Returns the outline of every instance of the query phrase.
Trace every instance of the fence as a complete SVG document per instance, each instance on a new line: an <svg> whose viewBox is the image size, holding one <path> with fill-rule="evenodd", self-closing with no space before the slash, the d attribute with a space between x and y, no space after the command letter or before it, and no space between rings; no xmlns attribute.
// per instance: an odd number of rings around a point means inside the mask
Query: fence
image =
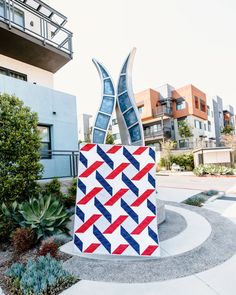
<svg viewBox="0 0 236 295"><path fill-rule="evenodd" d="M41 162L43 165L44 170L43 173L42 179L48 179L58 177L56 178L76 177L78 172L78 163L79 151L59 150L50 150L46 151L41 152Z"/></svg>

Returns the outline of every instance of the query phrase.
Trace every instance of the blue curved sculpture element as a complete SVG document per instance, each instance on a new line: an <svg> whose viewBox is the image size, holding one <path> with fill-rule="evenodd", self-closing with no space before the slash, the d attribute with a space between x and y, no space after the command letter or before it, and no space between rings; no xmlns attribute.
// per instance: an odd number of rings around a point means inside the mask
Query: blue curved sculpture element
<svg viewBox="0 0 236 295"><path fill-rule="evenodd" d="M122 68L119 78L117 90L117 100L118 108L116 108L117 119L120 131L121 140L122 144L127 145L145 145L142 124L138 110L135 101L132 85L132 67L136 49L134 48L128 56Z"/></svg>
<svg viewBox="0 0 236 295"><path fill-rule="evenodd" d="M135 101L132 85L132 66L136 49L134 48L125 61L120 74L118 82L117 93L115 93L114 86L112 79L108 72L101 63L93 59L93 61L99 73L102 84L102 101L94 123L92 135L92 142L101 144L105 143L107 133L114 108L116 108L116 113L122 144L127 145L145 145L142 125L139 113Z"/></svg>
<svg viewBox="0 0 236 295"><path fill-rule="evenodd" d="M95 121L92 132L92 142L95 143L101 144L105 143L107 133L111 118L112 114L114 110L115 104L116 99L115 96L114 84L111 77L108 72L103 65L94 59L93 60L93 61L99 73L102 84L102 99Z"/></svg>

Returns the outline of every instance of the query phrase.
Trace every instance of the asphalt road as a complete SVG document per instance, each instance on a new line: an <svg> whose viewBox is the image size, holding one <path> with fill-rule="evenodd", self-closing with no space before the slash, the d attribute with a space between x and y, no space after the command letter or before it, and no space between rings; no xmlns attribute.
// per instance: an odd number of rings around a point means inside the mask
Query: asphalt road
<svg viewBox="0 0 236 295"><path fill-rule="evenodd" d="M236 187L236 181L236 177L203 177L189 176L183 175L185 176L177 175L171 175L167 176L157 175L157 182L159 187L176 188L186 189L197 190L201 190L201 191L214 189L215 190L227 192L225 191L231 191L232 194L236 189L234 191L233 187Z"/></svg>

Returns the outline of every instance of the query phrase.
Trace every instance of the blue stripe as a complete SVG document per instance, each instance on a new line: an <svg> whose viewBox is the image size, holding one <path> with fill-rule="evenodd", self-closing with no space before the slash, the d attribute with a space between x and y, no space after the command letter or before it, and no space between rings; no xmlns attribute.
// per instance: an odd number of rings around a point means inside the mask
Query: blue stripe
<svg viewBox="0 0 236 295"><path fill-rule="evenodd" d="M111 169L114 169L114 163L106 153L98 146L97 147L97 152L100 157L104 160Z"/></svg>
<svg viewBox="0 0 236 295"><path fill-rule="evenodd" d="M128 150L124 147L123 148L123 154L134 167L138 170L140 170L140 165L139 163Z"/></svg>
<svg viewBox="0 0 236 295"><path fill-rule="evenodd" d="M98 229L94 224L93 229L93 233L96 237L101 243L108 252L111 253L111 245L110 243L105 237Z"/></svg>
<svg viewBox="0 0 236 295"><path fill-rule="evenodd" d="M85 215L83 211L77 206L76 207L76 214L84 223L85 217Z"/></svg>
<svg viewBox="0 0 236 295"><path fill-rule="evenodd" d="M78 187L85 195L86 193L86 187L84 183L79 179L78 182Z"/></svg>
<svg viewBox="0 0 236 295"><path fill-rule="evenodd" d="M75 235L74 236L74 244L78 247L81 252L83 251L83 244L81 240Z"/></svg>
<svg viewBox="0 0 236 295"><path fill-rule="evenodd" d="M96 197L94 203L96 207L103 215L111 224L112 221L112 217L109 211L101 204L97 198Z"/></svg>
<svg viewBox="0 0 236 295"><path fill-rule="evenodd" d="M113 190L109 183L104 179L98 171L96 171L96 178L98 182L102 185L102 188L103 186L105 190L111 195L113 194Z"/></svg>
<svg viewBox="0 0 236 295"><path fill-rule="evenodd" d="M122 236L130 245L139 255L140 253L140 247L136 240L134 240L132 236L121 226L121 234Z"/></svg>
<svg viewBox="0 0 236 295"><path fill-rule="evenodd" d="M80 154L79 159L82 164L87 168L88 166L88 162L86 158L81 151Z"/></svg>
<svg viewBox="0 0 236 295"><path fill-rule="evenodd" d="M156 233L149 227L148 228L148 234L158 245L158 237Z"/></svg>
<svg viewBox="0 0 236 295"><path fill-rule="evenodd" d="M122 199L121 200L121 206L127 213L138 225L139 222L139 220L138 216L134 210Z"/></svg>
<svg viewBox="0 0 236 295"><path fill-rule="evenodd" d="M137 196L139 196L139 190L129 178L123 173L122 174L122 180L133 193Z"/></svg>
<svg viewBox="0 0 236 295"><path fill-rule="evenodd" d="M154 215L156 215L156 206L149 200L147 200L147 206Z"/></svg>
<svg viewBox="0 0 236 295"><path fill-rule="evenodd" d="M149 172L148 175L148 181L155 189L156 185L156 181L155 180Z"/></svg>
<svg viewBox="0 0 236 295"><path fill-rule="evenodd" d="M149 148L149 152L150 158L151 156L155 163L155 161L156 155L154 150L151 148Z"/></svg>

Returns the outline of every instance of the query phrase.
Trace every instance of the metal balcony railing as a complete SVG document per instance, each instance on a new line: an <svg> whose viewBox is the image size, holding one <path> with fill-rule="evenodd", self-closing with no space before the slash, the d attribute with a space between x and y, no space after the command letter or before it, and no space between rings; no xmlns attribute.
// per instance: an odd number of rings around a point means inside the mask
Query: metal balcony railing
<svg viewBox="0 0 236 295"><path fill-rule="evenodd" d="M171 116L172 114L172 109L169 107L163 105L163 106L156 107L156 108L152 110L153 116L153 117L164 116L164 115Z"/></svg>
<svg viewBox="0 0 236 295"><path fill-rule="evenodd" d="M48 44L72 56L72 33L68 30L63 27L68 19L60 13L44 3L39 0L0 0L0 21L6 23L9 27L9 28L13 27L22 31L42 41L45 45Z"/></svg>
<svg viewBox="0 0 236 295"><path fill-rule="evenodd" d="M165 127L161 130L155 131L144 131L144 136L146 140L156 139L166 137L166 138L170 138L171 136L171 128Z"/></svg>

